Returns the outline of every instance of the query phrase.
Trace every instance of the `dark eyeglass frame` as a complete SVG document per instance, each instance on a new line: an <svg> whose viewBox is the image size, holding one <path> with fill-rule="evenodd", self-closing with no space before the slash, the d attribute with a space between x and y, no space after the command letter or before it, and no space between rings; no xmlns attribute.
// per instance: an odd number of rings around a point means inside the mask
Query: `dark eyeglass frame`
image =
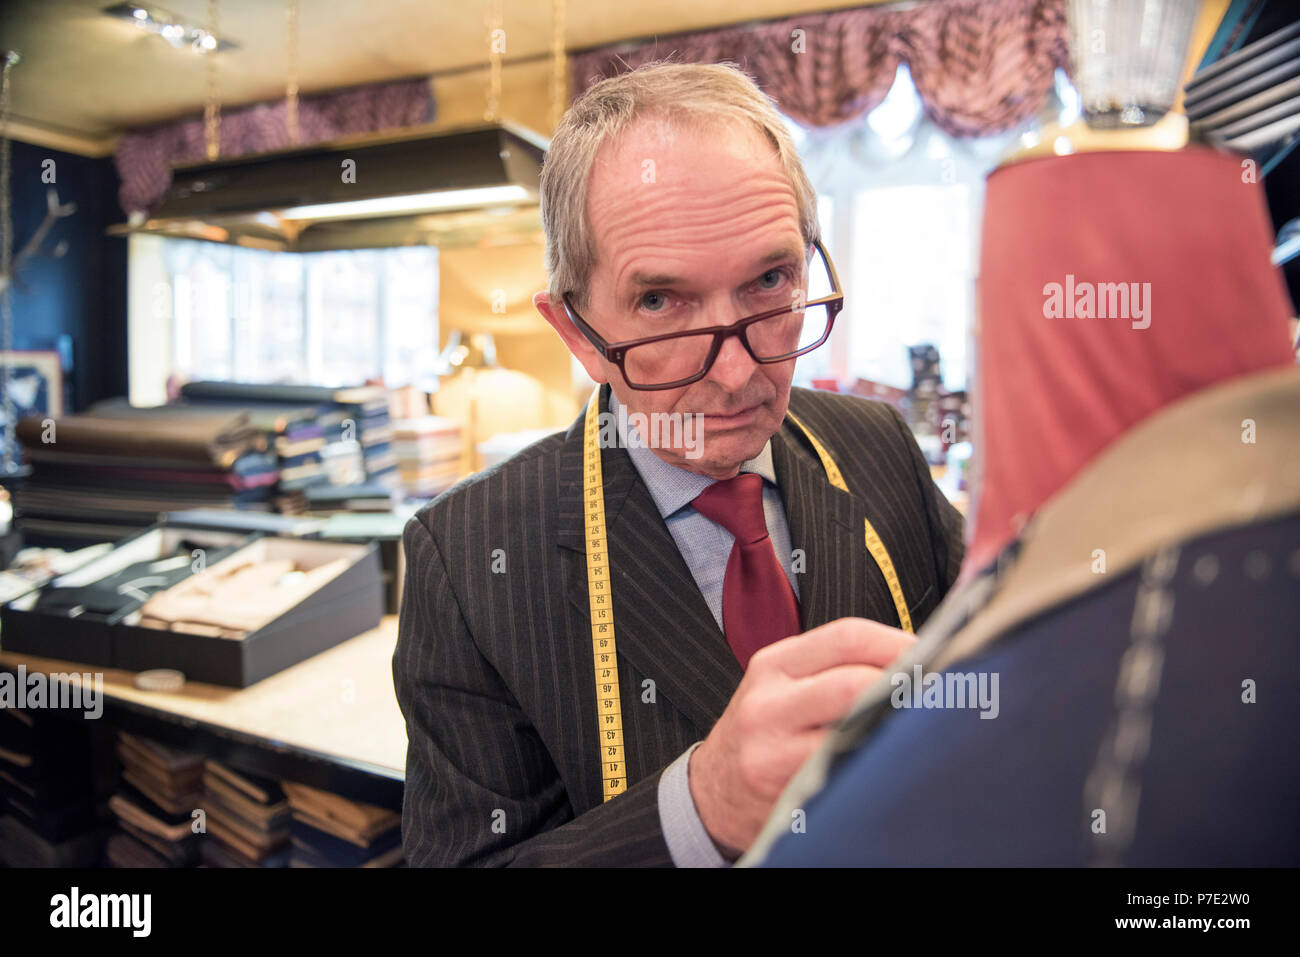
<svg viewBox="0 0 1300 957"><path fill-rule="evenodd" d="M795 311L794 307L786 306L745 317L730 325L706 327L611 343L599 335L576 310L567 291L562 297L564 307L569 318L590 343L603 354L606 360L617 365L624 380L630 388L642 391L657 391L678 388L698 381L708 375L727 337L738 336L752 359L758 364L771 364L788 361L810 352L823 345L830 335L836 318L843 307L844 296L834 264L818 238L813 245L824 261L833 289L831 294L804 303L802 309L826 305L828 317L825 331L816 343L778 357L760 359L750 346L745 330L757 322ZM638 385L628 380L624 365L627 352L634 347L672 339L698 336L712 334L714 339L702 370L691 376L663 384Z"/></svg>

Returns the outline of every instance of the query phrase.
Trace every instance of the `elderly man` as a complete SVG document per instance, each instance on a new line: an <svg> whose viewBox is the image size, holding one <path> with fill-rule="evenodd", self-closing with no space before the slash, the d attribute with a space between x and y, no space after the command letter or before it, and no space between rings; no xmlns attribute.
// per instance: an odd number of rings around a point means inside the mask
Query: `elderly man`
<svg viewBox="0 0 1300 957"><path fill-rule="evenodd" d="M403 830L407 860L414 865L721 865L747 849L786 782L857 696L907 645L956 577L963 552L961 519L932 483L925 461L898 413L882 403L791 388L795 359L826 342L843 295L817 235L816 199L778 112L745 75L732 67L656 64L598 83L572 105L556 130L541 179L549 287L534 302L600 388L574 425L447 492L412 520L405 535L408 570L394 674L409 734Z"/></svg>

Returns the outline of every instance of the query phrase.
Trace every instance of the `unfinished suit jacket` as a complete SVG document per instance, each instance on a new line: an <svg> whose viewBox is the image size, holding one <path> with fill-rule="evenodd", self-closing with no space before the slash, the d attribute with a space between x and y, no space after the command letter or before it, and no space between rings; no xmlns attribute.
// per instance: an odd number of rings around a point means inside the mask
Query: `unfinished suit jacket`
<svg viewBox="0 0 1300 957"><path fill-rule="evenodd" d="M743 674L625 448L603 449L602 462L628 789L604 804L585 561L582 492L583 415L573 425L448 491L418 513L405 528L406 575L394 667L396 693L409 730L402 828L406 858L411 865L672 865L656 802L663 769L708 732L722 714ZM821 441L842 471L849 493L830 486L816 452L788 418L772 439L773 462L794 548L804 550L800 612L805 630L848 615L899 624L886 579L865 548L863 518L870 520L892 556L915 627L936 607L957 575L963 553L961 517L943 497L902 417L888 405L850 396L793 389L789 408ZM600 390L601 410L607 411L609 388Z"/></svg>
<svg viewBox="0 0 1300 957"><path fill-rule="evenodd" d="M892 674L908 675L916 664L946 687L953 676L998 677L998 701L984 713L949 697L917 709L891 675L874 686L793 779L743 863L773 866L1124 866L1147 867L1296 866L1300 859L1300 766L1295 759L1295 730L1300 724L1300 661L1295 644L1300 598L1300 370L1285 368L1243 376L1184 398L1147 418L1107 448L1034 514L1016 543L986 573L955 588ZM1242 421L1256 422L1259 444L1242 442Z"/></svg>

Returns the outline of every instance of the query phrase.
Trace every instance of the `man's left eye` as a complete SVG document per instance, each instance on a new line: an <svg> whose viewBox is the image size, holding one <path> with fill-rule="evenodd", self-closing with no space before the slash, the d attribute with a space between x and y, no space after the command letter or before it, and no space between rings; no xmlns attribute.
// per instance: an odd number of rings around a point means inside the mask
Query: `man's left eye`
<svg viewBox="0 0 1300 957"><path fill-rule="evenodd" d="M785 275L784 271L779 269L773 269L765 273L758 281L760 288L767 290L778 288Z"/></svg>

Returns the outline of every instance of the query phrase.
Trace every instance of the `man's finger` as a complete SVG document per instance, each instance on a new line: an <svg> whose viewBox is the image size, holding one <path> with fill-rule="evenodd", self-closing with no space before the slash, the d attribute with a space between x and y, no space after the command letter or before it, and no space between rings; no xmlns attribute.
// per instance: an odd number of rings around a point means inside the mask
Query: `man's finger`
<svg viewBox="0 0 1300 957"><path fill-rule="evenodd" d="M758 662L760 669L773 667L791 677L803 677L834 667L851 664L884 667L893 661L916 641L908 632L862 618L842 618L798 635L775 642L755 654L750 666L751 671Z"/></svg>
<svg viewBox="0 0 1300 957"><path fill-rule="evenodd" d="M772 719L786 729L803 731L821 727L837 721L845 715L852 704L866 688L875 683L885 673L881 668L863 665L841 665L792 681L786 693L778 698L773 708Z"/></svg>

